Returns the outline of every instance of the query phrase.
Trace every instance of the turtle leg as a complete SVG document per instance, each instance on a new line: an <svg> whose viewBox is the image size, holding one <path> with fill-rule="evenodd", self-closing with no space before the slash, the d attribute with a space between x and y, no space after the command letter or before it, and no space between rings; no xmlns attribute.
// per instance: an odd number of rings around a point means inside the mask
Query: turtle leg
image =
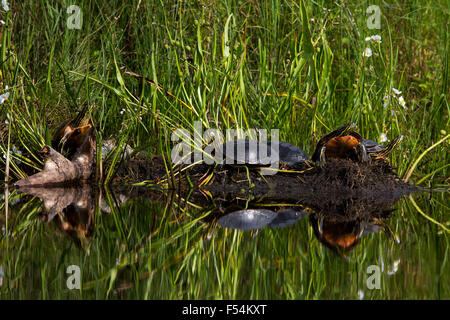
<svg viewBox="0 0 450 320"><path fill-rule="evenodd" d="M320 167L324 167L326 163L325 156L326 148L327 147L323 146L320 151L319 164Z"/></svg>
<svg viewBox="0 0 450 320"><path fill-rule="evenodd" d="M361 150L361 152L362 162L366 163L370 163L371 162L371 158L368 153L366 147L362 144L360 142L359 146Z"/></svg>

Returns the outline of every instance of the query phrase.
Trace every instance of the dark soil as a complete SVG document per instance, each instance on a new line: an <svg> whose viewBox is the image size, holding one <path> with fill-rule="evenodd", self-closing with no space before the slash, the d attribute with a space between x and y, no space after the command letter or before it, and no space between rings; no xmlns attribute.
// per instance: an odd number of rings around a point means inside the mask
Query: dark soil
<svg viewBox="0 0 450 320"><path fill-rule="evenodd" d="M280 173L262 176L256 167L247 168L240 166L212 166L201 164L185 170L181 168L176 168L172 171L178 174L172 179L167 179L168 186L181 194L190 192L190 183L194 186L194 190L203 192L190 194L199 202L210 201L220 202L220 207L231 205L238 207L238 201L245 201L300 204L312 209L318 214L324 214L330 217L334 216L337 220L376 214L383 214L379 208L385 208L391 206L404 195L417 189L413 186L403 182L396 174L386 161L373 161L369 163L361 163L343 159L329 159L325 167L317 167L302 173ZM144 180L158 182L167 177L162 157L158 156L148 160L134 160L124 164L123 168L119 172L116 182L132 181L133 183ZM204 190L209 193L210 199L205 199ZM125 177L121 176L126 173Z"/></svg>

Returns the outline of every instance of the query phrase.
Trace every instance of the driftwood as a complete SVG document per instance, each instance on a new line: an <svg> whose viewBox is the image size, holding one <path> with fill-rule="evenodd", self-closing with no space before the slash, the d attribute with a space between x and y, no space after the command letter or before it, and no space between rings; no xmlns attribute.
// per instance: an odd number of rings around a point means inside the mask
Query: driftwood
<svg viewBox="0 0 450 320"><path fill-rule="evenodd" d="M84 182L88 180L92 173L95 148L95 139L93 134L89 134L89 135L70 160L49 146L44 146L44 148L40 151L44 158L44 167L42 171L36 174L18 181L13 185L19 188L26 187L38 187L63 186L78 182Z"/></svg>

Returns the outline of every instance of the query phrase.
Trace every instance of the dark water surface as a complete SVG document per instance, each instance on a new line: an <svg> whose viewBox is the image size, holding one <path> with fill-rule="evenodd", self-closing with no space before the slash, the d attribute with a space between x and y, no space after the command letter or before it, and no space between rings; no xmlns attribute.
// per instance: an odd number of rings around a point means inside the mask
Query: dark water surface
<svg viewBox="0 0 450 320"><path fill-rule="evenodd" d="M205 191L180 194L174 191L145 188L120 188L108 190L86 186L72 189L29 189L24 193L13 190L3 192L0 217L0 299L121 298L158 299L450 299L449 228L448 192L381 193L364 198L347 197L328 203L326 194L317 206L305 205L306 195L297 201L275 202L273 194L255 195L243 190L230 196L225 193ZM75 287L78 269L80 289ZM5 196L8 196L9 205L5 207Z"/></svg>

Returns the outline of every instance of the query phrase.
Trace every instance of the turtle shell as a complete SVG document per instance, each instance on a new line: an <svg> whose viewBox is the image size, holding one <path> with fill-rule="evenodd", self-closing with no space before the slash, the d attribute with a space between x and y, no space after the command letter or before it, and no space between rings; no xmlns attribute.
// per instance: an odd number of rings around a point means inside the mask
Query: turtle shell
<svg viewBox="0 0 450 320"><path fill-rule="evenodd" d="M272 148L270 143L265 142L261 142L254 140L244 139L235 140L229 141L222 145L222 155L224 156L226 164L234 164L257 165L269 165L274 162L278 161L279 157L277 152Z"/></svg>
<svg viewBox="0 0 450 320"><path fill-rule="evenodd" d="M369 154L373 153L377 153L381 151L385 148L384 146L374 141L368 139L364 139L360 142L366 147L366 149Z"/></svg>
<svg viewBox="0 0 450 320"><path fill-rule="evenodd" d="M363 140L362 136L358 133L350 129L354 127L354 123L349 123L345 125L340 127L324 136L318 143L312 156L312 160L316 162L320 160L322 152L325 152L325 157L338 158L348 158L346 157L355 158L358 154L356 148L360 146L360 144ZM325 151L322 150L325 148Z"/></svg>
<svg viewBox="0 0 450 320"><path fill-rule="evenodd" d="M278 144L278 148L280 160L281 162L293 167L302 163L307 160L308 160L309 156L308 154L307 154L302 150L298 147L285 142L279 142ZM276 151L276 146L274 143L274 145Z"/></svg>
<svg viewBox="0 0 450 320"><path fill-rule="evenodd" d="M305 152L298 147L285 142L281 142L261 141L245 139L236 140L230 141L222 145L221 151L226 164L264 165L269 165L276 162L284 163L290 166L294 166L307 160L309 157Z"/></svg>

